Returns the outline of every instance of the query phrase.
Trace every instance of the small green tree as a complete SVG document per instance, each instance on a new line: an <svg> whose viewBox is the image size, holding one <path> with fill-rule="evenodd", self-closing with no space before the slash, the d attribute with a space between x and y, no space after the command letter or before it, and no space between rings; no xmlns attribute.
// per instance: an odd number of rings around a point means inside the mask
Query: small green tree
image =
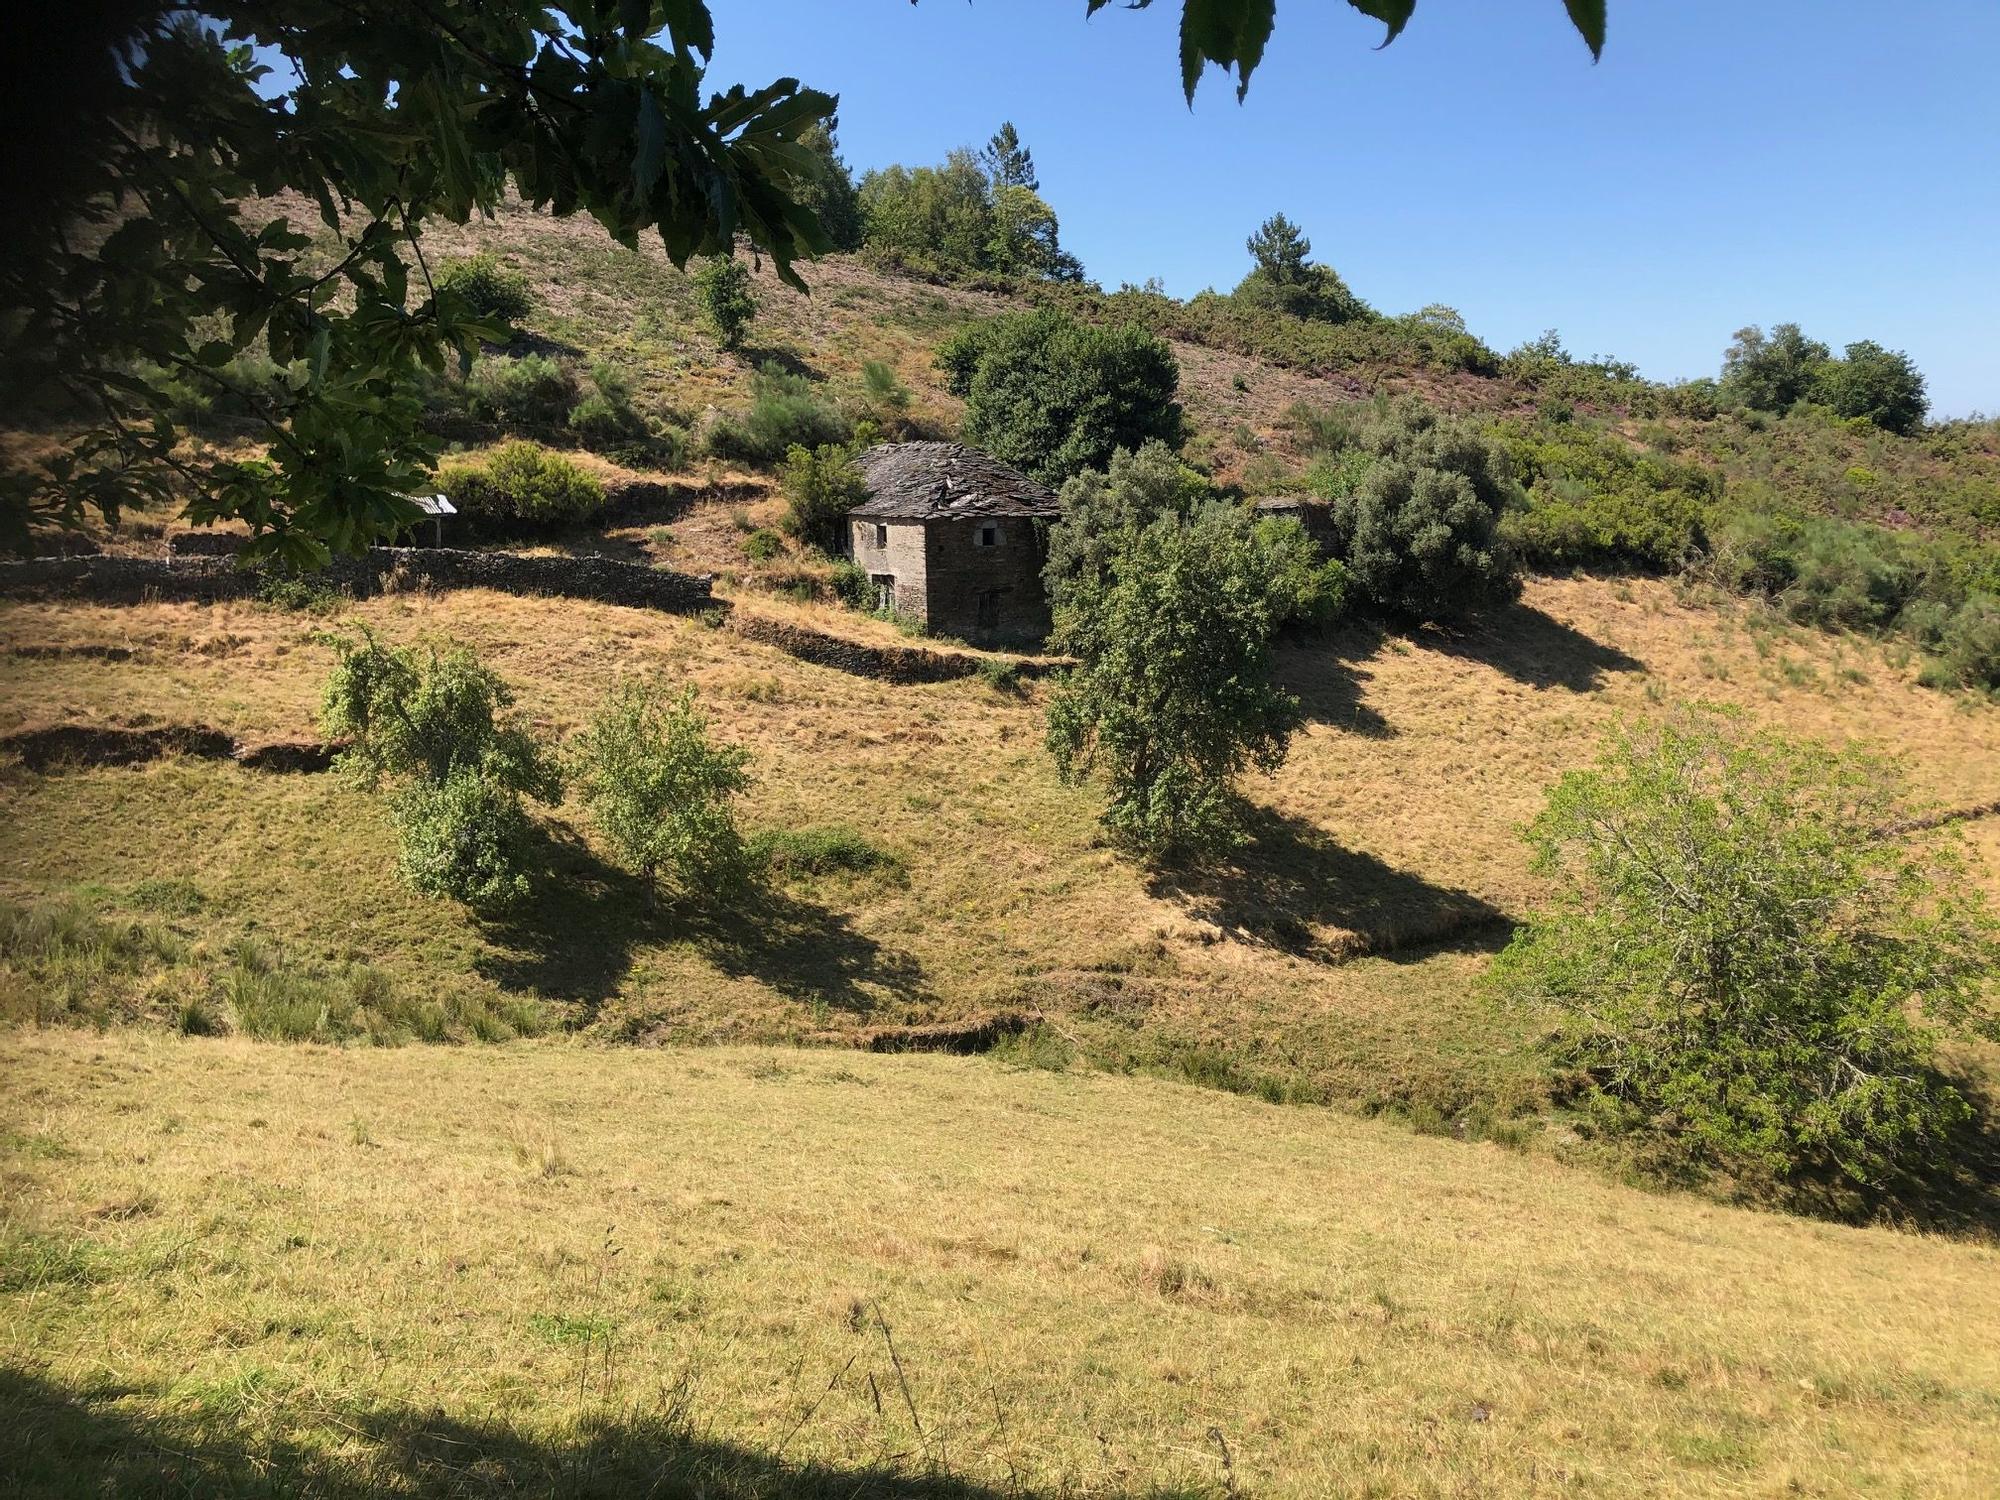
<svg viewBox="0 0 2000 1500"><path fill-rule="evenodd" d="M1860 754L1751 730L1730 715L1694 713L1615 731L1594 768L1563 777L1528 832L1537 872L1554 884L1554 899L1526 922L1495 972L1504 992L1519 1001L1551 1005L1560 1019L1557 1062L1582 1071L1588 1102L1607 1129L1640 1134L1670 1163L1788 1184L1835 1180L1876 1187L1937 1149L1968 1114L1968 1104L1934 1067L1939 1035L1979 1023L1999 954L1991 919L1946 847L1895 836L1902 812L1891 770Z"/></svg>
<svg viewBox="0 0 2000 1500"><path fill-rule="evenodd" d="M1118 841L1162 862L1182 859L1229 844L1238 836L1233 779L1250 766L1276 769L1298 719L1298 703L1270 682L1269 639L1281 615L1295 605L1304 534L1295 528L1263 534L1240 508L1211 501L1187 515L1167 514L1119 533L1103 570L1073 576L1055 616L1052 647L1078 657L1078 666L1057 686L1048 711L1047 744L1064 781L1076 782L1101 769L1110 795L1102 821Z"/></svg>
<svg viewBox="0 0 2000 1500"><path fill-rule="evenodd" d="M1366 463L1327 465L1315 471L1328 479L1336 550L1360 590L1382 609L1420 619L1448 619L1483 604L1513 598L1520 584L1499 529L1503 513L1520 499L1507 454L1468 424L1443 422L1434 411L1412 402L1393 409L1361 429L1355 448Z"/></svg>
<svg viewBox="0 0 2000 1500"><path fill-rule="evenodd" d="M672 699L650 684L629 680L614 689L581 737L575 753L575 778L595 822L624 863L647 880L674 883L687 890L708 890L737 880L744 871L743 843L734 821L733 800L748 786L747 751L711 744L691 686Z"/></svg>
<svg viewBox="0 0 2000 1500"><path fill-rule="evenodd" d="M1867 419L1884 430L1907 435L1921 426L1929 407L1925 378L1905 352L1888 350L1873 341L1862 340L1847 345L1841 360L1828 361L1819 370L1815 387L1816 397L1842 417Z"/></svg>
<svg viewBox="0 0 2000 1500"><path fill-rule="evenodd" d="M1762 328L1754 325L1738 330L1725 354L1722 376L1723 393L1730 401L1755 410L1780 413L1814 394L1816 383L1831 353L1825 344L1806 337L1796 322L1775 325L1767 336Z"/></svg>
<svg viewBox="0 0 2000 1500"><path fill-rule="evenodd" d="M1178 449L1185 436L1184 415L1176 398L1179 367L1165 342L1137 326L1098 327L1051 310L997 317L966 329L939 349L938 362L952 392L966 401L965 440L1050 484L1085 470L1105 468L1118 448L1135 450L1154 440Z"/></svg>
<svg viewBox="0 0 2000 1500"><path fill-rule="evenodd" d="M868 497L866 482L856 464L854 450L846 444L822 444L812 449L796 444L788 449L780 473L780 483L789 503L780 524L787 534L832 552L841 550L842 532L849 512Z"/></svg>
<svg viewBox="0 0 2000 1500"><path fill-rule="evenodd" d="M748 266L733 257L719 257L707 261L698 268L692 279L701 315L723 348L732 351L738 348L758 309Z"/></svg>
<svg viewBox="0 0 2000 1500"><path fill-rule="evenodd" d="M1111 561L1131 534L1163 516L1184 517L1215 494L1205 478L1183 464L1167 445L1155 442L1134 451L1118 449L1105 471L1087 470L1070 478L1058 492L1062 518L1051 528L1042 579L1054 611L1069 605L1079 582L1099 586L1109 575Z"/></svg>
<svg viewBox="0 0 2000 1500"><path fill-rule="evenodd" d="M386 779L396 784L392 806L401 844L400 869L412 886L424 894L453 897L478 910L501 910L527 895L530 884L527 862L529 821L520 801L524 796L549 804L561 797L560 771L530 734L509 714L514 698L504 683L466 650L420 654L408 648L383 646L364 630L360 638L334 637L338 660L325 688L321 713L323 732L349 742L340 767L372 790Z"/></svg>
<svg viewBox="0 0 2000 1500"><path fill-rule="evenodd" d="M1374 311L1356 297L1332 268L1310 261L1311 243L1298 226L1281 213L1268 218L1246 242L1254 266L1231 295L1247 305L1273 309L1295 317L1336 324L1375 317Z"/></svg>

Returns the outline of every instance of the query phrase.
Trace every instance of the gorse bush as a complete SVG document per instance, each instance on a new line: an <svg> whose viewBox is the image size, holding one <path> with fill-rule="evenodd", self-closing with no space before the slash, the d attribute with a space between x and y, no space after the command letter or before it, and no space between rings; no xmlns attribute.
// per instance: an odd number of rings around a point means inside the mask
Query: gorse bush
<svg viewBox="0 0 2000 1500"><path fill-rule="evenodd" d="M1969 595L1955 610L1941 611L1941 617L1919 637L1931 655L1921 675L1929 686L2000 691L2000 598L1982 592Z"/></svg>
<svg viewBox="0 0 2000 1500"><path fill-rule="evenodd" d="M868 497L866 482L856 462L854 449L847 444L822 444L814 449L795 444L786 453L779 480L788 504L781 524L786 533L830 552L842 550L848 513Z"/></svg>
<svg viewBox="0 0 2000 1500"><path fill-rule="evenodd" d="M1677 568L1691 561L1705 547L1707 519L1720 496L1720 482L1708 468L1635 451L1615 436L1592 426L1508 423L1496 427L1491 435L1504 446L1525 493L1525 505L1505 515L1502 535L1522 560L1550 568L1618 564L1658 570Z"/></svg>
<svg viewBox="0 0 2000 1500"><path fill-rule="evenodd" d="M1555 886L1555 900L1527 921L1495 972L1511 1001L1551 1005L1561 1020L1555 1061L1581 1075L1585 1101L1603 1130L1642 1137L1655 1164L1698 1171L1714 1169L1783 1187L1843 1182L1878 1189L1948 1149L1970 1106L1936 1068L1939 1037L1981 1023L2000 948L1981 899L1943 843L1912 844L1887 833L1903 817L1896 785L1884 764L1700 714L1616 731L1594 768L1563 777L1529 832L1537 871Z"/></svg>
<svg viewBox="0 0 2000 1500"><path fill-rule="evenodd" d="M605 485L573 460L529 441L509 442L482 459L447 463L438 470L438 486L462 515L495 532L529 532L586 522L603 509L608 497Z"/></svg>
<svg viewBox="0 0 2000 1500"><path fill-rule="evenodd" d="M784 537L778 532L768 528L759 528L745 536L743 542L744 553L754 562L767 562L779 556L784 551Z"/></svg>
<svg viewBox="0 0 2000 1500"><path fill-rule="evenodd" d="M452 292L464 298L477 315L504 323L514 323L532 311L533 301L526 275L504 268L492 254L481 254L466 258L444 262L436 275L436 284L440 291Z"/></svg>
<svg viewBox="0 0 2000 1500"><path fill-rule="evenodd" d="M1336 552L1360 593L1385 610L1419 619L1449 619L1479 605L1511 599L1519 589L1513 559L1500 533L1500 517L1521 498L1505 453L1469 425L1444 421L1428 409L1408 402L1371 421L1356 438L1356 448L1369 462L1331 475L1335 481L1321 496L1329 503Z"/></svg>
<svg viewBox="0 0 2000 1500"><path fill-rule="evenodd" d="M676 885L688 891L709 892L738 880L745 868L743 845L734 820L733 801L748 786L747 751L711 743L692 688L671 699L649 684L629 680L614 689L573 748L574 778L595 823L623 862L643 879Z"/></svg>
<svg viewBox="0 0 2000 1500"><path fill-rule="evenodd" d="M427 895L453 897L480 911L504 911L529 895L533 826L522 805L523 796L551 804L562 794L559 767L511 716L512 693L467 650L438 654L383 646L365 631L359 639L333 637L338 660L325 689L320 720L327 736L352 741L338 764L366 787L395 782L391 803L401 843L400 870L412 887Z"/></svg>
<svg viewBox="0 0 2000 1500"><path fill-rule="evenodd" d="M747 409L721 414L708 430L706 449L715 457L762 465L776 464L793 447L815 448L847 441L853 432L852 424L838 409L823 400L806 377L789 372L774 362L766 362L753 375L751 404Z"/></svg>
<svg viewBox="0 0 2000 1500"><path fill-rule="evenodd" d="M697 306L706 324L724 350L734 350L739 346L757 311L750 270L741 262L729 257L707 260L695 273L692 280Z"/></svg>
<svg viewBox="0 0 2000 1500"><path fill-rule="evenodd" d="M873 586L866 569L850 559L843 558L835 562L829 576L829 586L835 597L848 607L859 610L871 608L873 601Z"/></svg>
<svg viewBox="0 0 2000 1500"><path fill-rule="evenodd" d="M951 391L965 401L964 439L1047 483L1058 484L1075 473L1107 467L1117 449L1135 450L1153 441L1178 449L1186 435L1184 416L1176 397L1180 370L1164 342L1133 326L1099 327L1047 310L999 317L969 327L940 348L937 361Z"/></svg>
<svg viewBox="0 0 2000 1500"><path fill-rule="evenodd" d="M521 357L487 356L476 361L466 379L465 392L467 404L476 417L506 425L551 429L563 425L579 397L578 379L568 365L542 354Z"/></svg>

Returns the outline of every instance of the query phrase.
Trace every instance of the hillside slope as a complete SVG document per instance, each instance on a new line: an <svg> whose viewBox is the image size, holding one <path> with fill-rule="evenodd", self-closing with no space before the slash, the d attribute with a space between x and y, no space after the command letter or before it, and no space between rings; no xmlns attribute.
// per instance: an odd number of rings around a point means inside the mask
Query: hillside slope
<svg viewBox="0 0 2000 1500"><path fill-rule="evenodd" d="M666 1053L569 1047L344 1052L213 1041L16 1033L1 1040L0 1465L21 1497L187 1493L936 1496L968 1500L1067 1495L1458 1496L1989 1495L2000 1466L2000 1257L1990 1250L1657 1198L1484 1148L1158 1083L1004 1070L978 1061L725 1050Z"/></svg>

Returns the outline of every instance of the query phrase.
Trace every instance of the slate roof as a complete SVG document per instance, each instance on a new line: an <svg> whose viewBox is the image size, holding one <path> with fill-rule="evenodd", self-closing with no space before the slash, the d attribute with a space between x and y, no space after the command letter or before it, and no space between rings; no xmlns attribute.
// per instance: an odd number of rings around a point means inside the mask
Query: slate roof
<svg viewBox="0 0 2000 1500"><path fill-rule="evenodd" d="M871 497L850 512L851 516L924 520L1000 516L1056 519L1061 512L1055 496L1042 485L987 454L958 443L924 441L879 445L860 454L857 460Z"/></svg>

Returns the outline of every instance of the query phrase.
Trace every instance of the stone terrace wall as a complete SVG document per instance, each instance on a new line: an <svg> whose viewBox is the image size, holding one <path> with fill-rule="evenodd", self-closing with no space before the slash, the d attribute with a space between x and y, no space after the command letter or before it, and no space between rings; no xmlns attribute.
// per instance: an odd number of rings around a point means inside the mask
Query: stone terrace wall
<svg viewBox="0 0 2000 1500"><path fill-rule="evenodd" d="M574 598L681 613L697 612L714 604L710 578L595 557L538 556L445 549L376 548L359 557L338 559L317 577L362 598L386 589L489 588L510 593ZM97 556L0 563L0 594L131 602L151 598L205 601L254 596L267 576L224 556L189 556L161 559Z"/></svg>
<svg viewBox="0 0 2000 1500"><path fill-rule="evenodd" d="M773 646L798 659L855 675L900 684L931 683L961 679L979 673L987 659L966 654L911 647L877 646L838 637L781 621L740 612L731 617L730 627L747 639ZM1022 659L1009 663L1020 677L1039 677L1064 663Z"/></svg>

